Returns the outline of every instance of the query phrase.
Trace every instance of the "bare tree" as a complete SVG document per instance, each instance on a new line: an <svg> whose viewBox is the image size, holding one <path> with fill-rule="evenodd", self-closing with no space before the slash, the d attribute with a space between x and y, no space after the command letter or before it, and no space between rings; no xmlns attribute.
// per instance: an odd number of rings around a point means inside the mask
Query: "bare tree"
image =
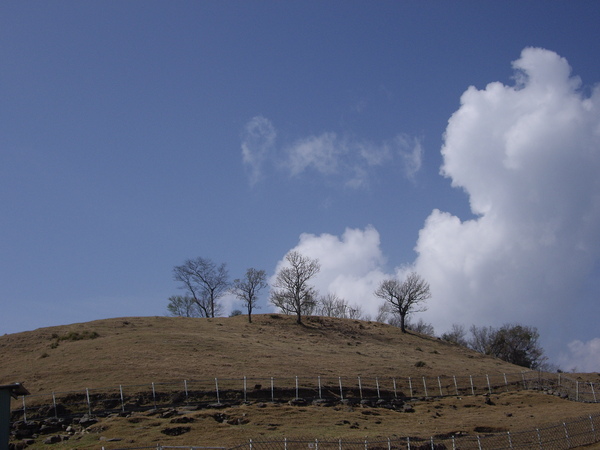
<svg viewBox="0 0 600 450"><path fill-rule="evenodd" d="M186 290L202 311L205 317L214 317L219 314L220 310L218 299L226 293L229 287L228 274L225 263L218 266L212 261L204 258L198 257L199 258L186 260L183 265L174 267L173 272L174 280L182 283L181 288Z"/></svg>
<svg viewBox="0 0 600 450"><path fill-rule="evenodd" d="M324 316L340 318L359 319L362 315L362 311L359 306L353 307L345 300L339 297L334 293L328 293L327 295L320 298L317 307L317 314Z"/></svg>
<svg viewBox="0 0 600 450"><path fill-rule="evenodd" d="M187 295L183 296L176 296L176 295L169 297L169 303L167 308L171 316L182 317L203 317L203 311L199 307L192 297Z"/></svg>
<svg viewBox="0 0 600 450"><path fill-rule="evenodd" d="M384 300L388 303L393 314L398 315L400 319L400 327L402 332L406 334L406 319L409 314L416 312L421 312L426 309L422 304L431 297L429 284L415 272L411 272L402 283L396 279L389 279L383 280L375 292L376 296Z"/></svg>
<svg viewBox="0 0 600 450"><path fill-rule="evenodd" d="M266 279L266 272L263 270L257 270L253 268L250 268L246 270L245 278L234 280L231 291L238 299L243 301L246 307L248 314L248 321L252 323L251 315L254 308L260 308L257 305L259 291L268 286Z"/></svg>
<svg viewBox="0 0 600 450"><path fill-rule="evenodd" d="M468 347L468 342L466 338L466 331L463 325L455 323L453 323L450 330L442 334L441 339L445 341L459 345L464 347Z"/></svg>
<svg viewBox="0 0 600 450"><path fill-rule="evenodd" d="M280 269L276 276L271 293L270 298L271 303L277 307L285 314L296 314L298 324L302 324L302 315L311 315L316 306L317 300L317 293L315 289L308 284L309 280L320 271L320 265L318 260L306 257L296 251L292 251L286 255L286 259L289 265Z"/></svg>

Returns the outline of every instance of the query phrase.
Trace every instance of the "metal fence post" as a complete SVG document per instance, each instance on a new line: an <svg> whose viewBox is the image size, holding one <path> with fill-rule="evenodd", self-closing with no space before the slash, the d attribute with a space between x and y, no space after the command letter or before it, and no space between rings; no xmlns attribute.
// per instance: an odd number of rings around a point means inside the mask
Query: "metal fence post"
<svg viewBox="0 0 600 450"><path fill-rule="evenodd" d="M473 380L472 375L469 375L470 379L470 382L472 394L474 396L475 394Z"/></svg>
<svg viewBox="0 0 600 450"><path fill-rule="evenodd" d="M243 390L244 402L248 401L247 400L247 379L245 375L243 378Z"/></svg>
<svg viewBox="0 0 600 450"><path fill-rule="evenodd" d="M565 431L565 435L568 447L568 448L572 448L571 447L570 439L567 426L565 422L563 422L563 426Z"/></svg>
<svg viewBox="0 0 600 450"><path fill-rule="evenodd" d="M414 397L413 392L411 377L408 378L409 383L410 397L412 398Z"/></svg>
<svg viewBox="0 0 600 450"><path fill-rule="evenodd" d="M274 378L272 377L270 378L271 390L271 401L274 402Z"/></svg>
<svg viewBox="0 0 600 450"><path fill-rule="evenodd" d="M156 398L155 385L153 381L152 384L152 388L153 398L154 406L155 410L157 407Z"/></svg>
<svg viewBox="0 0 600 450"><path fill-rule="evenodd" d="M397 391L396 380L397 379L393 378L393 385L394 393L394 397L397 398Z"/></svg>
<svg viewBox="0 0 600 450"><path fill-rule="evenodd" d="M361 400L363 399L363 395L362 388L361 379L359 375L358 378L358 383L360 396Z"/></svg>
<svg viewBox="0 0 600 450"><path fill-rule="evenodd" d="M321 380L321 376L318 376L318 385L319 399L322 399L322 393Z"/></svg>
<svg viewBox="0 0 600 450"><path fill-rule="evenodd" d="M86 393L88 408L88 412L90 416L91 414L91 406L89 393L89 389L87 387L86 389Z"/></svg>
<svg viewBox="0 0 600 450"><path fill-rule="evenodd" d="M343 395L342 380L340 376L339 378L339 382L340 394L340 398L341 400L345 399L343 397Z"/></svg>
<svg viewBox="0 0 600 450"><path fill-rule="evenodd" d="M55 393L53 392L52 391L53 402L54 414L55 418L57 418L57 409Z"/></svg>
<svg viewBox="0 0 600 450"><path fill-rule="evenodd" d="M125 411L124 400L123 389L121 384L119 387L120 391L121 407L123 408L121 408L123 412Z"/></svg>
<svg viewBox="0 0 600 450"><path fill-rule="evenodd" d="M594 388L594 383L590 382L591 389L593 397L595 404L597 401L596 396Z"/></svg>
<svg viewBox="0 0 600 450"><path fill-rule="evenodd" d="M488 373L487 375L486 373L486 377L488 388L489 394L491 395L492 393L489 377Z"/></svg>
<svg viewBox="0 0 600 450"><path fill-rule="evenodd" d="M443 393L441 383L439 375L437 378L439 388L440 396L441 397L443 397Z"/></svg>
<svg viewBox="0 0 600 450"><path fill-rule="evenodd" d="M215 378L216 395L217 397L217 404L220 404L220 396L218 382L218 378Z"/></svg>
<svg viewBox="0 0 600 450"><path fill-rule="evenodd" d="M379 384L378 377L376 377L376 381L377 395L379 400L381 398L380 393L380 388Z"/></svg>
<svg viewBox="0 0 600 450"><path fill-rule="evenodd" d="M459 395L457 384L456 377L457 376L453 375L453 379L454 383L456 396L458 397Z"/></svg>
<svg viewBox="0 0 600 450"><path fill-rule="evenodd" d="M426 383L426 379L423 375L423 381L425 397L427 398L428 397L428 393Z"/></svg>

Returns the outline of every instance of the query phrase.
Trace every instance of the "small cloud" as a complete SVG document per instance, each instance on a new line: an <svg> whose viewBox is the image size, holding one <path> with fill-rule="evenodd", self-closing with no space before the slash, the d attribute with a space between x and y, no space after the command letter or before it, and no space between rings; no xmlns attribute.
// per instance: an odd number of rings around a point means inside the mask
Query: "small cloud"
<svg viewBox="0 0 600 450"><path fill-rule="evenodd" d="M269 153L273 150L276 138L276 131L270 120L262 116L255 116L245 125L242 136L242 142L241 146L243 163L249 169L249 180L251 185L255 185L261 178L263 165Z"/></svg>
<svg viewBox="0 0 600 450"><path fill-rule="evenodd" d="M568 345L568 353L561 353L559 357L559 366L567 370L573 370L579 372L600 372L600 338L595 338L586 342L578 340L571 341Z"/></svg>
<svg viewBox="0 0 600 450"><path fill-rule="evenodd" d="M339 159L346 151L344 143L340 141L335 133L325 133L319 136L310 136L299 141L288 148L286 152L288 156L287 161L287 165L292 176L295 176L309 168L313 168L318 172L324 175L332 174L336 172L340 163Z"/></svg>

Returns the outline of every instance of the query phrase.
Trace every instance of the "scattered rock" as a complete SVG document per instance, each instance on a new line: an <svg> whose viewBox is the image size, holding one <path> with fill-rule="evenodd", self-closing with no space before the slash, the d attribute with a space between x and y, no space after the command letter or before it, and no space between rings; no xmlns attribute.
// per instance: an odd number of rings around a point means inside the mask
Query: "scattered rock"
<svg viewBox="0 0 600 450"><path fill-rule="evenodd" d="M166 428L160 431L162 433L169 436L178 436L186 433L190 431L192 427L174 427L170 428Z"/></svg>
<svg viewBox="0 0 600 450"><path fill-rule="evenodd" d="M183 424L190 423L194 422L195 419L191 417L185 416L181 417L178 417L171 419L170 423L178 423Z"/></svg>

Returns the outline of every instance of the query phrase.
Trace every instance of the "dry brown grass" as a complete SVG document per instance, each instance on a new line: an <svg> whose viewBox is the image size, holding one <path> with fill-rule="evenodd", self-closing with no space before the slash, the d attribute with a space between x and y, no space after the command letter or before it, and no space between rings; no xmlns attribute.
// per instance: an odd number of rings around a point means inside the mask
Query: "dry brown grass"
<svg viewBox="0 0 600 450"><path fill-rule="evenodd" d="M0 384L21 381L34 394L113 386L190 379L218 378L315 376L380 377L462 376L521 372L520 368L426 336L400 333L399 329L379 323L313 317L303 326L296 325L292 317L268 314L255 316L251 325L245 317L202 319L146 317L112 319L42 329L0 337L2 361ZM64 448L111 448L148 445L211 445L228 446L252 439L303 436L310 438L350 438L408 436L428 436L457 432L474 434L477 427L515 431L553 424L583 415L600 413L600 405L575 403L537 392L512 392L492 396L492 405L485 403L482 396L453 397L414 403L415 413L401 413L384 409L341 406L329 407L295 407L284 404L244 405L218 410L188 411L190 431L178 437L168 437L160 431L175 425L155 411L136 413L127 418L107 417L94 427L91 434L60 444ZM124 439L115 444L97 440L104 436ZM599 382L599 374L587 374L586 379ZM217 412L232 420L216 421Z"/></svg>

